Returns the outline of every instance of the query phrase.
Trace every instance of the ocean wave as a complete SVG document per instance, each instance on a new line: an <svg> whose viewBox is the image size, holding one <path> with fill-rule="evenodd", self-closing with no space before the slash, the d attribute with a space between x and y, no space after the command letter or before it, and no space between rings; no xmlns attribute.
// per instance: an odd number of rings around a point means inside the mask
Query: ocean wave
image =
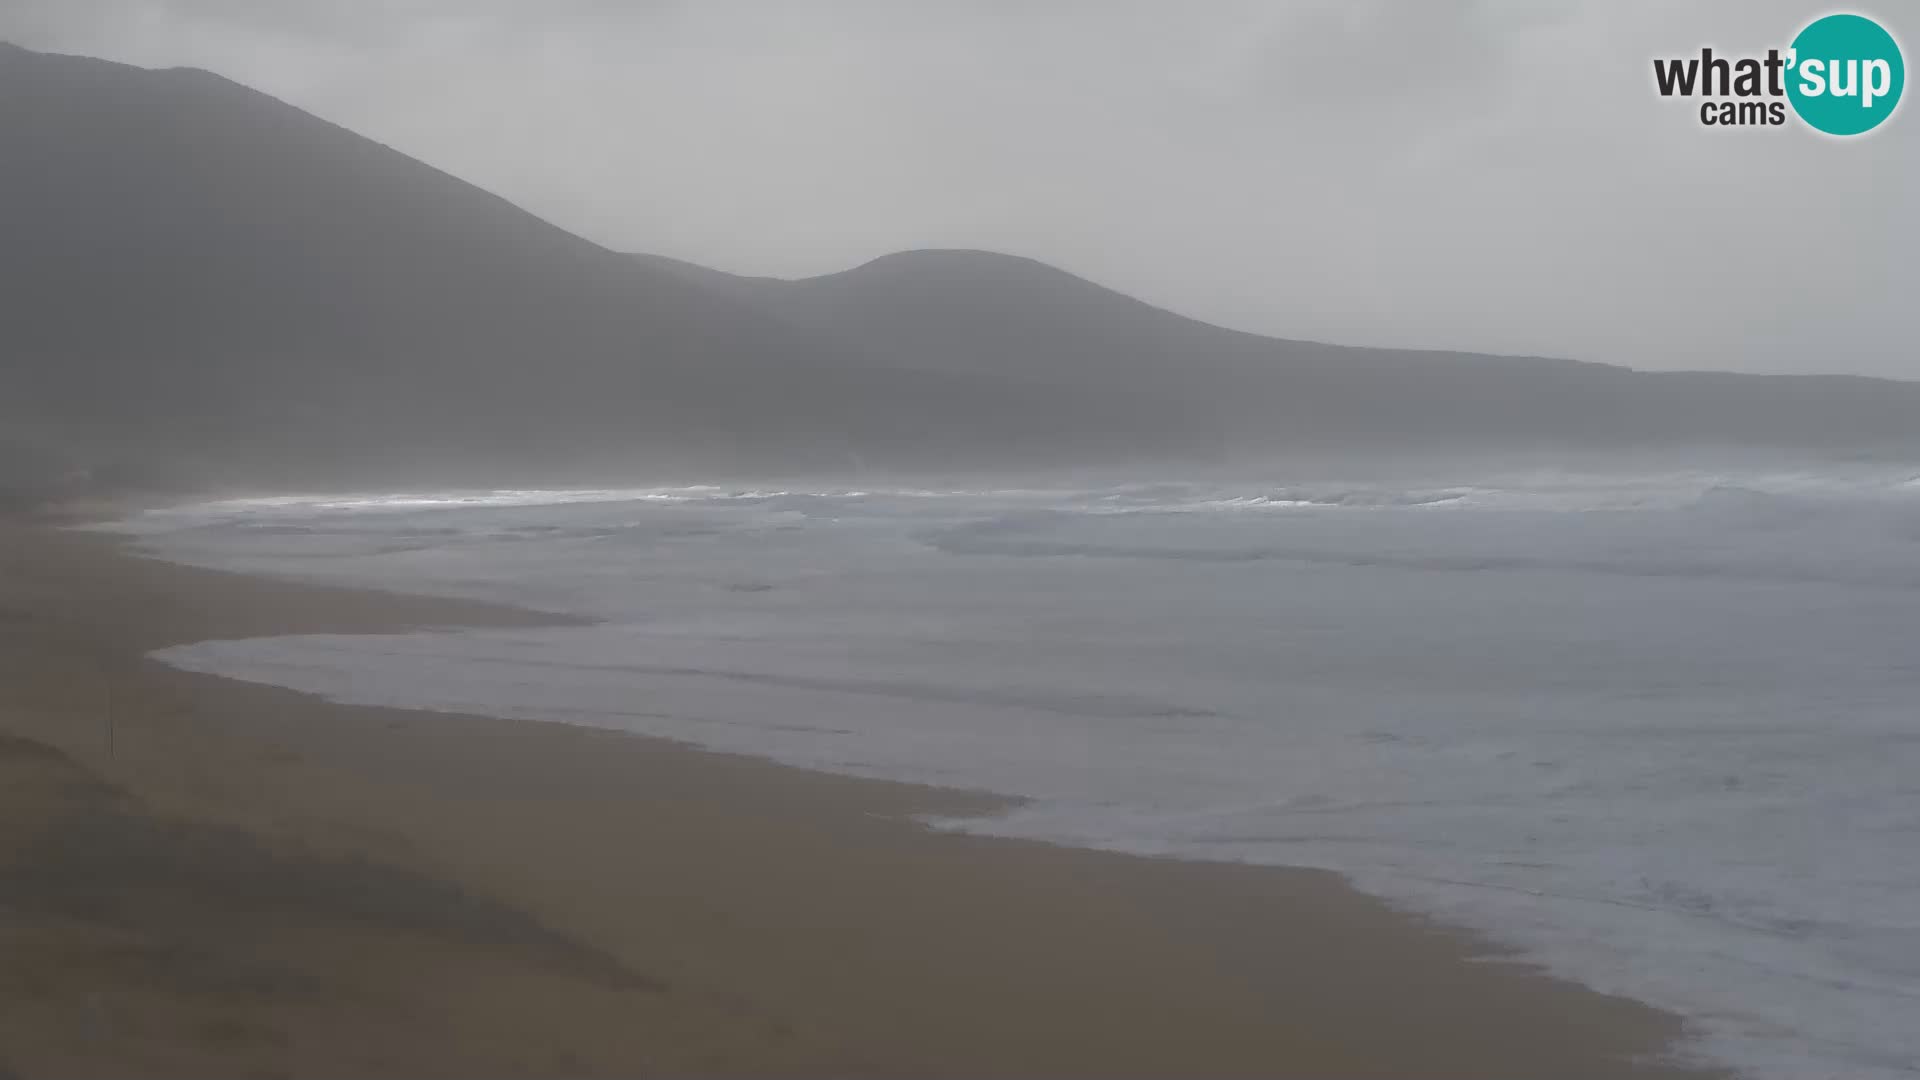
<svg viewBox="0 0 1920 1080"><path fill-rule="evenodd" d="M1007 815L963 827L1123 851L1322 866L1415 910L1490 933L1556 972L1686 1012L1715 1049L1765 1075L1906 1076L1919 1045L1905 1019L1920 970L1910 839L1920 827L1910 628L1920 621L1920 486L1910 474L1674 472L1636 476L1540 474L1392 484L1293 478L976 489L754 484L472 494L292 500L146 520L148 549L212 565L503 601L597 617L597 625L562 629L202 643L166 651L168 662L353 700L611 726L819 768L996 791L1029 800Z"/></svg>

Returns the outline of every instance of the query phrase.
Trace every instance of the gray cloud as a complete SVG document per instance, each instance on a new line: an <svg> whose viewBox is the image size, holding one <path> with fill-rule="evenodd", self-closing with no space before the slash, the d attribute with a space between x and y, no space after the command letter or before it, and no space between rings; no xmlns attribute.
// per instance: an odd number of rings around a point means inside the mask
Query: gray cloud
<svg viewBox="0 0 1920 1080"><path fill-rule="evenodd" d="M1795 131L1712 131L1651 89L1649 58L1716 48L1764 50L1825 8L1803 3L1422 0L988 3L438 0L338 4L287 0L11 0L0 12L0 39L146 64L203 66L248 83L494 190L568 228L615 248L660 252L737 271L789 275L836 270L890 250L922 246L986 247L1035 256L1189 314L1261 332L1351 342L1547 353L1652 367L1874 372L1920 378L1911 237L1920 234L1920 125L1908 104L1884 132L1846 144Z"/></svg>

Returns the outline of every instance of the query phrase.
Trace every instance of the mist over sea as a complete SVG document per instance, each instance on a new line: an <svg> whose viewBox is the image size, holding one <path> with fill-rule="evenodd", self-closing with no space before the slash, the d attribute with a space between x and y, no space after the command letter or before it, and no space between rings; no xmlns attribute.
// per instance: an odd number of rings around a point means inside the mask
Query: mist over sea
<svg viewBox="0 0 1920 1080"><path fill-rule="evenodd" d="M167 663L356 701L615 727L832 771L992 790L1030 800L1006 816L944 826L1143 853L1333 868L1393 902L1474 928L1567 976L1676 1010L1696 1023L1698 1049L1761 1077L1913 1077L1920 1066L1920 566L1920 470L1866 465L1471 473L1395 480L1315 477L939 484L708 485L572 491L439 492L241 499L154 511L122 525L164 558L282 576L496 600L604 619L598 626L205 642L163 651Z"/></svg>

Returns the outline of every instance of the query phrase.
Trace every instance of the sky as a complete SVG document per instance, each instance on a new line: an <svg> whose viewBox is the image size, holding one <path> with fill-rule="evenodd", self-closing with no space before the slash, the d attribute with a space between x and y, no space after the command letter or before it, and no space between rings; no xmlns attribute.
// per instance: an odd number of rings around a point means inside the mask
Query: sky
<svg viewBox="0 0 1920 1080"><path fill-rule="evenodd" d="M614 249L662 253L739 273L800 276L841 270L894 250L929 247L985 248L1034 257L1181 313L1257 333L1349 343L1561 356L1640 367L1867 373L1920 379L1920 311L1912 246L1920 231L1920 104L1908 102L1873 135L1840 141L1800 128L1703 128L1695 104L1657 96L1651 59L1782 47L1827 5L1779 0L1028 0L307 0L0 0L0 41L151 66L200 66L255 87L491 190L570 230ZM1884 1L1873 14L1915 53L1920 7Z"/></svg>

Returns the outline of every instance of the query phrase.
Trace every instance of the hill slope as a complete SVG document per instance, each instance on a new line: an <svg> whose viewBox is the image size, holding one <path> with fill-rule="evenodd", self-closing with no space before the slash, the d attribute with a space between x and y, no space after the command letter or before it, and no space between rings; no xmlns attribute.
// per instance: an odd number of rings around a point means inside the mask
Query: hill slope
<svg viewBox="0 0 1920 1080"><path fill-rule="evenodd" d="M904 369L1010 375L1063 385L1095 382L1154 398L1220 431L1228 445L1250 454L1295 448L1599 450L1656 446L1749 446L1848 452L1911 452L1920 446L1920 384L1846 376L1769 376L1697 372L1638 372L1616 366L1543 358L1351 347L1265 337L1217 327L1165 311L1032 260L984 252L929 250L891 254L845 272L792 281L739 277L645 254L634 258L745 302L803 332Z"/></svg>
<svg viewBox="0 0 1920 1080"><path fill-rule="evenodd" d="M839 274L797 281L743 278L658 257L621 256L553 227L477 188L271 98L202 71L159 71L0 47L0 377L0 435L57 461L115 461L198 479L263 485L425 482L511 483L564 476L842 470L861 463L906 469L975 468L1266 454L1296 449L1585 448L1704 442L1856 450L1911 449L1920 438L1920 385L1861 379L1646 374L1576 362L1337 347L1248 335L1185 319L1030 260L979 252L903 252Z"/></svg>
<svg viewBox="0 0 1920 1080"><path fill-rule="evenodd" d="M0 407L14 424L92 446L163 455L197 471L240 479L349 478L375 470L432 475L686 462L721 468L844 467L851 454L934 458L976 444L996 455L1111 450L1136 415L1095 415L1085 430L1059 430L1060 402L979 379L875 368L712 290L607 251L549 225L476 188L275 100L201 71L156 71L9 49L0 52L0 139L11 164L0 172L6 243L0 245Z"/></svg>

